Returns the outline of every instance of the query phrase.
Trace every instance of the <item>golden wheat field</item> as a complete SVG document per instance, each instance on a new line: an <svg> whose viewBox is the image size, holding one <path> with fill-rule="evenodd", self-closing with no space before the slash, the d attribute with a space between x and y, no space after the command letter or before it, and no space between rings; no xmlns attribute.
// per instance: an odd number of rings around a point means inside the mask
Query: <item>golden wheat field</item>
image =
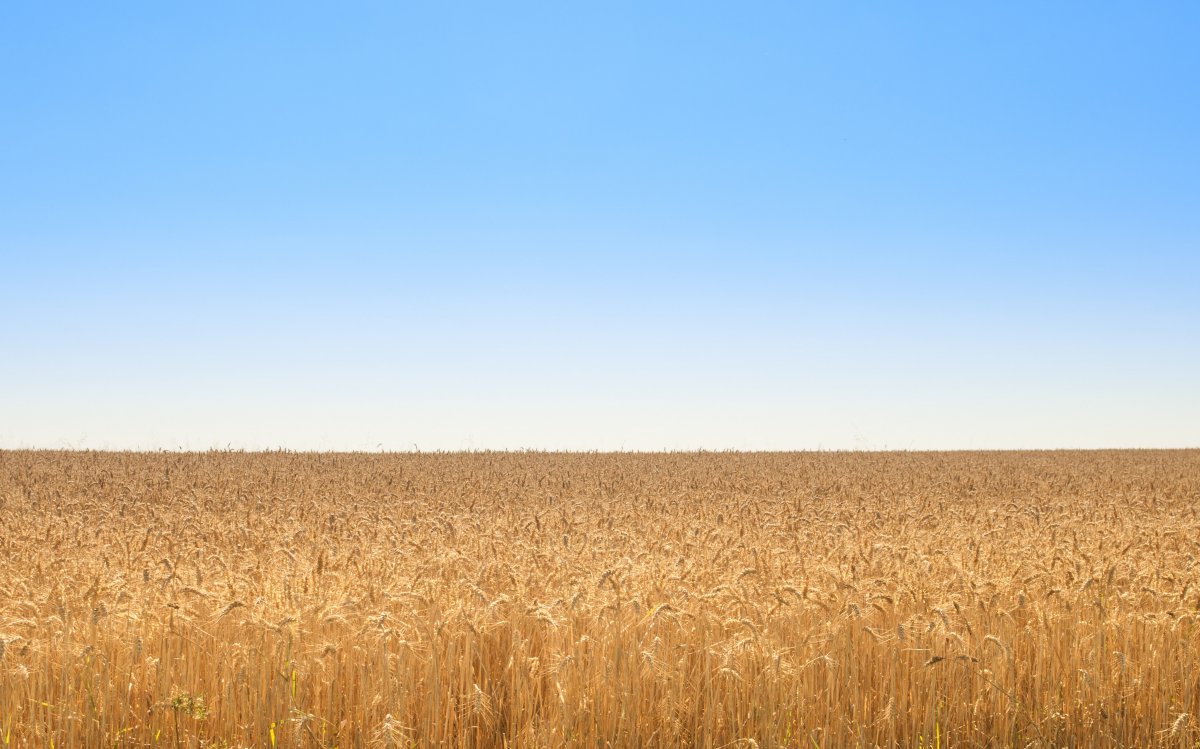
<svg viewBox="0 0 1200 749"><path fill-rule="evenodd" d="M0 746L9 747L1052 747L1197 746L1200 739L1200 451L973 453L358 454L10 452L0 454Z"/></svg>

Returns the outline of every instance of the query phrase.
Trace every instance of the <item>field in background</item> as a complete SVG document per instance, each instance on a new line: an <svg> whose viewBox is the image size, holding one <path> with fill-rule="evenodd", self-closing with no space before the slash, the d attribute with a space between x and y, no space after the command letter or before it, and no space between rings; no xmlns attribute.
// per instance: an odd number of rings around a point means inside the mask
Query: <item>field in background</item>
<svg viewBox="0 0 1200 749"><path fill-rule="evenodd" d="M497 747L1196 746L1200 736L1200 450L1040 453L782 454L160 454L0 452L0 747Z"/></svg>

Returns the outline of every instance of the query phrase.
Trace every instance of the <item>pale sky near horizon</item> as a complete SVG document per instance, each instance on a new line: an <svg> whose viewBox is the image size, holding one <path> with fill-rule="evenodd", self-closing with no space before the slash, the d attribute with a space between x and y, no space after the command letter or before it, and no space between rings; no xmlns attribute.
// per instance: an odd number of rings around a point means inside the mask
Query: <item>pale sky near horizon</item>
<svg viewBox="0 0 1200 749"><path fill-rule="evenodd" d="M583 449L928 449L1200 446L1200 5L1193 3L922 3L919 7L820 3L630 3L580 4L17 3L0 6L0 448Z"/></svg>

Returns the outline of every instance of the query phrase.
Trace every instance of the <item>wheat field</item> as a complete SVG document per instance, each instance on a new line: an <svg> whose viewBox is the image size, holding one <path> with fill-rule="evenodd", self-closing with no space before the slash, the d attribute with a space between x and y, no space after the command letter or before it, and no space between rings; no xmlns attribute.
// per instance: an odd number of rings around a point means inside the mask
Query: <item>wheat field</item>
<svg viewBox="0 0 1200 749"><path fill-rule="evenodd" d="M135 453L0 451L0 747L13 747L1103 747L1200 745L1200 450L996 453L463 453L455 454Z"/></svg>

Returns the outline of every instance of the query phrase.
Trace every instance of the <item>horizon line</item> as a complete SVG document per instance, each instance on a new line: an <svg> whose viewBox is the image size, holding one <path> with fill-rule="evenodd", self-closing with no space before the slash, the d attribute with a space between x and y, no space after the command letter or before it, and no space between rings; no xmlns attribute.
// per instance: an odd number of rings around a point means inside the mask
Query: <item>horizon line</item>
<svg viewBox="0 0 1200 749"><path fill-rule="evenodd" d="M755 455L846 454L993 453L1110 452L1177 452L1200 451L1200 445L1180 447L1010 447L988 448L830 448L758 449L723 448L603 449L489 448L386 450L259 448L214 447L202 449L139 448L0 447L0 453L149 454L192 455L232 454L351 455L386 456L458 455L525 455L532 454L555 455L715 455L732 454Z"/></svg>

